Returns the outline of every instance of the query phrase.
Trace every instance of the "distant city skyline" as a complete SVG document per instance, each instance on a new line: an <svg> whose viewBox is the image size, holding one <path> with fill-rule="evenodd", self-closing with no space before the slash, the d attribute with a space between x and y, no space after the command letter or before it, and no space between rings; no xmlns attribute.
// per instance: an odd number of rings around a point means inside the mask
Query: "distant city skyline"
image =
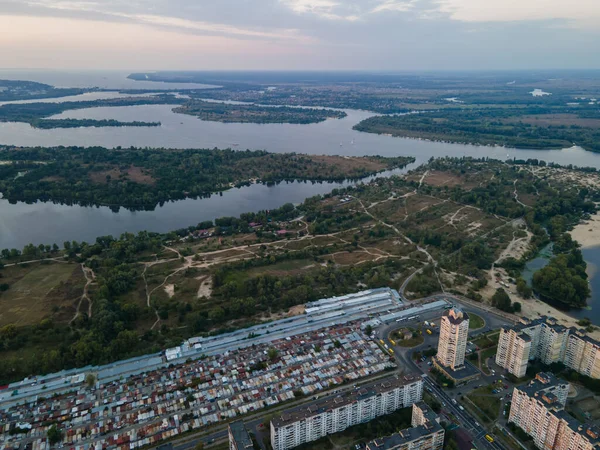
<svg viewBox="0 0 600 450"><path fill-rule="evenodd" d="M600 3L596 0L381 0L221 0L217 2L186 0L4 0L0 6L0 68L97 69L132 70L241 70L366 70L409 71L413 70L588 69L600 68Z"/></svg>

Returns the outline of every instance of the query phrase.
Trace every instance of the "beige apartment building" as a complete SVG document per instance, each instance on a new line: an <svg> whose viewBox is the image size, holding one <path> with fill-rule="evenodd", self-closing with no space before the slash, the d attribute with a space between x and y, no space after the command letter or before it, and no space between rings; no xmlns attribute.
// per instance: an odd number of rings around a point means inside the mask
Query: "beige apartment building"
<svg viewBox="0 0 600 450"><path fill-rule="evenodd" d="M540 373L529 384L514 388L511 407L508 421L515 424L531 436L536 447L546 450L595 450L600 449L599 431L596 427L582 424L565 412L564 408L569 390L569 384L547 373Z"/></svg>
<svg viewBox="0 0 600 450"><path fill-rule="evenodd" d="M391 435L373 440L366 445L366 450L442 450L443 446L445 430L439 423L439 417L432 411L430 407L423 402L418 402L413 405L411 427L400 431Z"/></svg>
<svg viewBox="0 0 600 450"><path fill-rule="evenodd" d="M543 316L533 321L525 321L513 327L505 327L501 329L496 357L496 363L518 377L524 376L527 368L528 361L537 359L546 364L561 362L579 373L595 378L600 378L600 343L584 334L575 328L566 328L556 324L556 320Z"/></svg>
<svg viewBox="0 0 600 450"><path fill-rule="evenodd" d="M469 316L459 308L455 307L443 313L441 321L438 351L436 358L438 363L455 371L464 365L469 326Z"/></svg>

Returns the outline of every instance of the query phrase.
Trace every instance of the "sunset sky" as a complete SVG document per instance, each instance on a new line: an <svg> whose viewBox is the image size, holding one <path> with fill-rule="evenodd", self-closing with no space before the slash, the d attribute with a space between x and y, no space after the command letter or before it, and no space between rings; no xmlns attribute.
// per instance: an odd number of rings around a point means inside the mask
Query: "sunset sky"
<svg viewBox="0 0 600 450"><path fill-rule="evenodd" d="M390 70L589 68L600 68L600 0L357 0L17 0L0 0L0 68L112 69L331 69Z"/></svg>

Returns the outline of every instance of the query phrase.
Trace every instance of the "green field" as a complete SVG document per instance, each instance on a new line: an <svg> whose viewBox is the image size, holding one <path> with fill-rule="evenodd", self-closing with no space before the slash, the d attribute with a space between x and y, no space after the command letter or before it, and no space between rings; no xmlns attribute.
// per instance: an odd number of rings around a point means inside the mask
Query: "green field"
<svg viewBox="0 0 600 450"><path fill-rule="evenodd" d="M70 309L77 298L72 297L64 298L56 294L67 287L76 288L72 283L66 284L72 276L78 279L74 284L83 286L79 279L80 265L61 263L54 263L50 264L33 264L8 267L3 270L3 282L9 284L9 290L0 294L0 326L14 324L23 326L37 324L44 318L52 314L54 309L66 308ZM82 296L80 289L77 295Z"/></svg>
<svg viewBox="0 0 600 450"><path fill-rule="evenodd" d="M485 322L483 318L482 318L478 315L473 313L469 313L469 328L470 330L474 330L479 329L485 326Z"/></svg>
<svg viewBox="0 0 600 450"><path fill-rule="evenodd" d="M471 392L471 393L466 396L478 409L473 408L485 423L490 423L494 421L498 418L501 402L497 395L491 394L494 386L485 386Z"/></svg>

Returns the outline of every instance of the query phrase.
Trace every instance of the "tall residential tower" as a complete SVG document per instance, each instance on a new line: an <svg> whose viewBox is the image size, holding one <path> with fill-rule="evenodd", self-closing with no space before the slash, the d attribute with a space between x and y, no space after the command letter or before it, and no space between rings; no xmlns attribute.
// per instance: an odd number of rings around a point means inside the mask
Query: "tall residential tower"
<svg viewBox="0 0 600 450"><path fill-rule="evenodd" d="M441 320L439 344L438 345L437 362L443 366L451 369L456 370L464 366L464 362L468 338L469 322L469 315L458 308L454 307L444 313Z"/></svg>

